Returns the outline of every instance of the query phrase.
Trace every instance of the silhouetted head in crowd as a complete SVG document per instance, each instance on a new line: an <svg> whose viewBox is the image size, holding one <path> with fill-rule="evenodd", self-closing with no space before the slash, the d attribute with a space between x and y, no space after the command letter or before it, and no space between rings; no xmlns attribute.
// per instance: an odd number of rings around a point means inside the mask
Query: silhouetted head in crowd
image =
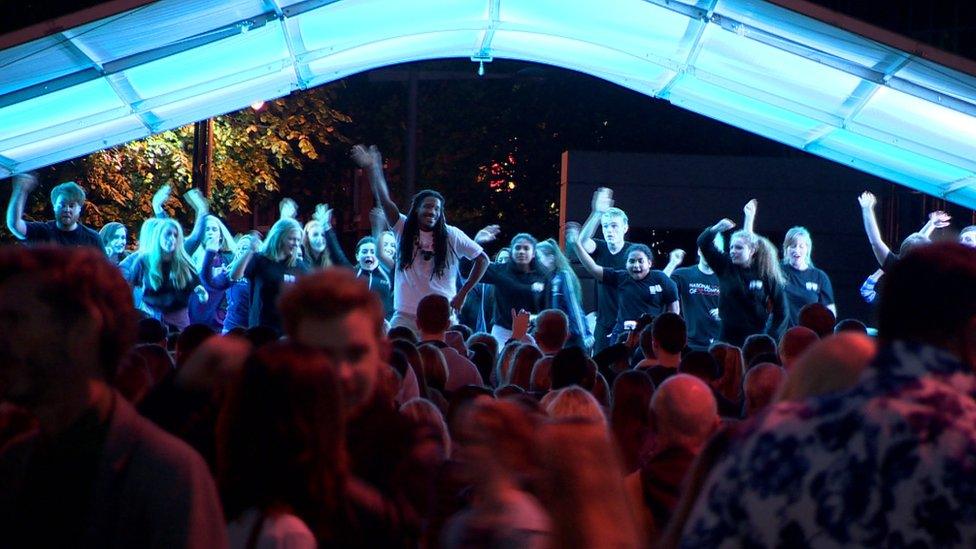
<svg viewBox="0 0 976 549"><path fill-rule="evenodd" d="M450 434L443 416L439 409L431 401L421 398L414 398L400 406L400 413L411 421L417 429L414 435L418 442L413 449L412 458L424 462L428 462L434 465L441 463L450 457L452 444Z"/></svg>
<svg viewBox="0 0 976 549"><path fill-rule="evenodd" d="M798 317L798 324L812 330L821 338L825 337L833 333L834 327L836 320L834 313L824 305L819 303L810 303L801 308Z"/></svg>
<svg viewBox="0 0 976 549"><path fill-rule="evenodd" d="M736 346L720 342L710 345L709 352L717 363L721 374L715 385L715 389L730 402L739 402L742 397L742 382L745 372L743 357L740 349Z"/></svg>
<svg viewBox="0 0 976 549"><path fill-rule="evenodd" d="M681 359L678 369L679 373L687 374L695 377L709 384L719 378L719 367L713 356L708 351L691 351Z"/></svg>
<svg viewBox="0 0 976 549"><path fill-rule="evenodd" d="M901 256L905 255L914 249L931 243L931 239L926 235L919 233L912 233L905 238L900 245L898 254Z"/></svg>
<svg viewBox="0 0 976 549"><path fill-rule="evenodd" d="M577 385L591 391L595 382L596 371L591 365L586 353L579 347L573 346L560 350L554 357L551 365L550 376L551 389L556 390L573 385Z"/></svg>
<svg viewBox="0 0 976 549"><path fill-rule="evenodd" d="M854 386L858 381L862 373L870 364L876 354L876 345L873 339L863 334L849 332L829 336L811 346L800 358L789 372L778 396L778 400L787 400L800 401L807 398L844 390Z"/></svg>
<svg viewBox="0 0 976 549"><path fill-rule="evenodd" d="M391 346L383 334L384 313L379 297L369 289L365 282L356 278L352 271L344 269L330 269L302 277L286 289L278 301L286 334L292 341L323 351L337 368L347 415L353 418L374 399L377 378L385 364Z"/></svg>
<svg viewBox="0 0 976 549"><path fill-rule="evenodd" d="M148 368L146 360L136 353L129 353L121 361L112 384L126 400L137 406L149 392L154 382L151 374Z"/></svg>
<svg viewBox="0 0 976 549"><path fill-rule="evenodd" d="M752 365L755 358L762 354L778 355L775 340L767 334L754 334L747 337L743 343L742 352L744 363L748 366Z"/></svg>
<svg viewBox="0 0 976 549"><path fill-rule="evenodd" d="M528 389L532 394L540 395L548 392L551 388L551 369L554 357L552 356L542 356L533 366L530 378L530 383Z"/></svg>
<svg viewBox="0 0 976 549"><path fill-rule="evenodd" d="M525 395L525 390L515 385L504 385L494 390L494 396L498 399L502 399L519 395Z"/></svg>
<svg viewBox="0 0 976 549"><path fill-rule="evenodd" d="M470 344L468 351L468 357L477 369L483 380L489 380L494 364L493 356L488 346L480 342Z"/></svg>
<svg viewBox="0 0 976 549"><path fill-rule="evenodd" d="M57 419L41 417L41 430L60 429L50 421L72 420L98 398L93 387L100 387L102 395L107 394L107 383L112 380L122 357L128 353L134 340L137 318L129 287L116 267L106 260L103 252L90 249L41 247L34 248L0 247L0 400L7 400L33 411L52 406L57 406Z"/></svg>
<svg viewBox="0 0 976 549"><path fill-rule="evenodd" d="M475 484L483 486L500 479L518 483L534 475L533 451L536 419L517 404L482 396L461 407L452 423L452 429L455 434L455 457L464 467L466 479Z"/></svg>
<svg viewBox="0 0 976 549"><path fill-rule="evenodd" d="M420 336L421 340L441 340L445 331L450 327L450 305L448 300L445 296L437 294L431 294L422 298L418 304L417 309L417 326L420 331Z"/></svg>
<svg viewBox="0 0 976 549"><path fill-rule="evenodd" d="M537 344L544 355L552 355L558 352L563 346L569 337L568 326L568 320L566 314L560 310L552 309L545 309L536 318L536 326L533 335Z"/></svg>
<svg viewBox="0 0 976 549"><path fill-rule="evenodd" d="M785 379L786 374L782 367L771 363L760 363L750 369L746 374L744 382L744 393L743 416L748 417L753 416L771 403Z"/></svg>
<svg viewBox="0 0 976 549"><path fill-rule="evenodd" d="M680 355L687 342L686 324L678 314L667 312L656 317L652 325L653 353L660 359L664 356L674 357Z"/></svg>
<svg viewBox="0 0 976 549"><path fill-rule="evenodd" d="M681 447L696 454L720 424L716 401L708 384L697 377L679 373L668 378L655 391L650 403L651 423L658 448Z"/></svg>
<svg viewBox="0 0 976 549"><path fill-rule="evenodd" d="M473 334L471 328L462 324L454 324L448 329L451 331L455 331L460 333L462 337L463 341L467 342Z"/></svg>
<svg viewBox="0 0 976 549"><path fill-rule="evenodd" d="M650 359L656 357L653 348L653 324L650 325L645 326L641 331L638 337L638 346L645 359Z"/></svg>
<svg viewBox="0 0 976 549"><path fill-rule="evenodd" d="M839 321L835 326L834 331L835 335L844 332L850 332L859 333L867 335L867 328L864 323L856 319L849 318Z"/></svg>
<svg viewBox="0 0 976 549"><path fill-rule="evenodd" d="M160 320L151 317L138 320L137 339L137 343L144 344L157 344L165 347L168 335L168 329Z"/></svg>
<svg viewBox="0 0 976 549"><path fill-rule="evenodd" d="M618 375L613 385L611 412L611 423L616 427L625 422L632 422L646 426L649 419L649 404L655 388L651 378L642 370L629 370Z"/></svg>
<svg viewBox="0 0 976 549"><path fill-rule="evenodd" d="M215 331L209 326L202 324L191 324L184 329L179 335L177 339L175 351L175 360L178 369L181 366L197 347L198 347L206 340L215 335Z"/></svg>
<svg viewBox="0 0 976 549"><path fill-rule="evenodd" d="M279 340L279 335L277 331L271 327L258 325L246 329L245 335L244 337L251 343L252 347L257 348Z"/></svg>
<svg viewBox="0 0 976 549"><path fill-rule="evenodd" d="M290 342L277 342L255 350L245 363L242 374L232 386L221 410L217 430L217 476L226 514L229 520L237 519L246 509L256 508L265 513L287 510L302 519L321 541L331 539L336 525L330 521L342 502L347 467L342 400L335 367L325 354Z"/></svg>
<svg viewBox="0 0 976 549"><path fill-rule="evenodd" d="M401 339L393 339L390 343L393 350L397 350L401 352L407 360L409 367L413 370L418 382L418 388L420 396L424 398L429 398L428 387L424 373L423 362L416 345L405 340Z"/></svg>
<svg viewBox="0 0 976 549"><path fill-rule="evenodd" d="M431 344L421 344L417 349L422 360L424 373L428 387L435 389L443 394L445 390L449 374L445 357L439 348Z"/></svg>
<svg viewBox="0 0 976 549"><path fill-rule="evenodd" d="M587 547L641 547L631 502L627 498L623 483L624 473L617 450L604 423L599 421L572 418L549 420L540 429L533 446L538 456L542 474L540 495L542 504L552 517L553 532L552 547L582 548Z"/></svg>
<svg viewBox="0 0 976 549"><path fill-rule="evenodd" d="M519 386L524 389L528 389L530 385L531 372L535 363L542 355L538 348L530 344L522 344L514 354L509 374L508 382Z"/></svg>
<svg viewBox="0 0 976 549"><path fill-rule="evenodd" d="M938 243L918 248L904 257L887 273L878 311L879 323L879 338L886 343L898 340L927 344L948 350L970 366L976 369L976 278L976 250L957 243Z"/></svg>
<svg viewBox="0 0 976 549"><path fill-rule="evenodd" d="M570 386L549 393L542 402L548 415L553 418L566 419L582 419L606 424L606 417L600 404L590 392L578 386Z"/></svg>
<svg viewBox="0 0 976 549"><path fill-rule="evenodd" d="M605 348L592 357L600 371L620 372L628 370L630 367L631 349L622 343L616 343Z"/></svg>
<svg viewBox="0 0 976 549"><path fill-rule="evenodd" d="M473 334L467 339L466 344L469 350L471 349L474 344L479 343L486 345L491 353L493 362L497 361L499 349L498 341L490 334L485 332L478 332ZM487 381L489 378L486 374L483 378Z"/></svg>
<svg viewBox="0 0 976 549"><path fill-rule="evenodd" d="M393 341L398 340L404 340L416 345L419 341L418 335L411 329L405 326L395 326L388 331L388 339Z"/></svg>
<svg viewBox="0 0 976 549"><path fill-rule="evenodd" d="M976 225L970 225L962 229L959 234L959 243L971 248L976 248Z"/></svg>
<svg viewBox="0 0 976 549"><path fill-rule="evenodd" d="M808 328L801 326L795 326L786 331L781 338L778 348L781 365L788 371L790 370L797 359L810 347L819 341L820 337L814 332Z"/></svg>
<svg viewBox="0 0 976 549"><path fill-rule="evenodd" d="M132 353L141 357L145 362L154 383L160 382L168 375L175 370L175 363L167 350L159 344L140 344L133 348Z"/></svg>

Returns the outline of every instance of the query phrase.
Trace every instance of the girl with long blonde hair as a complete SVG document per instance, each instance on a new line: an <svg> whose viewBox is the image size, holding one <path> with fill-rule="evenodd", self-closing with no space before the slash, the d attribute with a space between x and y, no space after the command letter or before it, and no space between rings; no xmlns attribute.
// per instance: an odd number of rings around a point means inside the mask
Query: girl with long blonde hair
<svg viewBox="0 0 976 549"><path fill-rule="evenodd" d="M126 275L131 285L142 289L142 308L151 315L180 330L189 325L188 305L193 294L202 302L208 301L209 295L202 285L191 258L184 248L184 235L181 227L174 219L155 219L146 228L144 242L140 242L139 257L134 260Z"/></svg>
<svg viewBox="0 0 976 549"><path fill-rule="evenodd" d="M277 299L283 287L310 270L308 264L302 257L301 245L303 238L302 226L292 218L281 218L272 226L259 252L259 244L257 240L252 240L252 246L250 250L236 258L229 268L232 280L248 279L252 298L249 313L249 327L264 326L280 331L280 318L276 305Z"/></svg>
<svg viewBox="0 0 976 549"><path fill-rule="evenodd" d="M536 248L536 254L539 262L543 269L547 271L549 277L544 294L545 298L545 309L557 309L563 311L567 316L570 335L566 346L576 345L585 350L592 347L594 339L585 318L585 313L582 307L582 298L581 287L577 276L570 266L568 260L554 240L550 238L538 244Z"/></svg>

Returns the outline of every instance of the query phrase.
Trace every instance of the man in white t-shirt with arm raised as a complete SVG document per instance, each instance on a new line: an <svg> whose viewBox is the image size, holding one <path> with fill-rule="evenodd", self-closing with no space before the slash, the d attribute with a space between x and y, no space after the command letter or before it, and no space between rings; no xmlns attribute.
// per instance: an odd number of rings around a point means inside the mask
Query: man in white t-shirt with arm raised
<svg viewBox="0 0 976 549"><path fill-rule="evenodd" d="M368 171L372 189L397 239L397 251L394 269L394 314L390 326L406 326L417 332L416 317L417 306L422 298L430 294L442 295L449 300L453 311L459 310L467 294L481 278L490 262L480 246L456 227L447 225L443 212L445 198L436 191L423 189L414 196L408 214L403 215L391 198L383 172L381 154L375 146L356 145L352 150L352 158L362 168ZM460 257L474 260L470 276L459 290L456 285Z"/></svg>

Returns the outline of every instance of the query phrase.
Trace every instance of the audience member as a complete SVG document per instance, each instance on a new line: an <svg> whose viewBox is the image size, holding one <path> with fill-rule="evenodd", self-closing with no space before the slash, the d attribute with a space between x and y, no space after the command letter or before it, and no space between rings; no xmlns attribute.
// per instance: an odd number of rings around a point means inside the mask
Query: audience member
<svg viewBox="0 0 976 549"><path fill-rule="evenodd" d="M742 352L744 363L747 367L751 367L758 356L765 354L776 356L775 363L779 361L776 342L773 338L765 334L754 334L747 337L744 342L742 348Z"/></svg>
<svg viewBox="0 0 976 549"><path fill-rule="evenodd" d="M738 347L724 343L713 343L709 349L709 353L715 358L721 372L719 377L716 381L714 387L724 398L733 403L741 403L742 397L742 383L744 375L744 363L741 351Z"/></svg>
<svg viewBox="0 0 976 549"><path fill-rule="evenodd" d="M551 392L543 402L547 414L553 418L576 418L603 423L605 426L607 421L606 416L599 403L590 392L577 386L571 386Z"/></svg>
<svg viewBox="0 0 976 549"><path fill-rule="evenodd" d="M837 334L847 331L864 334L867 335L868 331L864 323L855 319L850 318L839 321L835 326L834 333Z"/></svg>
<svg viewBox="0 0 976 549"><path fill-rule="evenodd" d="M742 416L747 418L755 415L773 402L774 398L787 376L782 367L772 363L764 362L749 369L744 380L744 399Z"/></svg>
<svg viewBox="0 0 976 549"><path fill-rule="evenodd" d="M645 368L657 387L666 379L677 372L678 366L681 361L681 354L687 343L686 327L684 321L679 315L672 313L666 313L656 317L651 327L652 335L653 365Z"/></svg>
<svg viewBox="0 0 976 549"><path fill-rule="evenodd" d="M525 389L529 389L530 385L532 371L535 364L542 356L538 348L530 344L522 344L515 352L511 361L511 366L508 378L506 380L507 384L513 384Z"/></svg>
<svg viewBox="0 0 976 549"><path fill-rule="evenodd" d="M781 338L778 347L780 363L788 373L792 369L793 365L800 356L810 347L818 342L820 338L817 334L808 328L801 326L794 326L786 331Z"/></svg>
<svg viewBox="0 0 976 549"><path fill-rule="evenodd" d="M218 547L226 544L222 513L212 478L198 453L143 418L108 384L135 338L136 317L129 286L101 250L9 247L0 249L0 353L4 382L0 388L0 398L23 407L38 419L38 429L8 443L0 452L0 527L4 545L41 547L68 546L97 547Z"/></svg>
<svg viewBox="0 0 976 549"><path fill-rule="evenodd" d="M446 297L438 294L431 294L421 299L417 306L416 313L416 324L419 330L421 341L434 346L439 349L443 356L447 370L447 378L446 383L442 390L450 392L468 384L483 385L483 379L473 363L454 348L445 343L445 333L450 324L450 306Z"/></svg>
<svg viewBox="0 0 976 549"><path fill-rule="evenodd" d="M889 544L926 546L949 545L964 547L976 545L976 522L967 518L976 515L976 500L971 497L974 475L971 457L976 451L976 374L976 285L976 251L955 243L938 243L914 248L887 272L879 309L879 351L852 390L772 406L728 457L715 467L685 528L683 545L692 547L734 544L790 545L815 539L822 544L874 545Z"/></svg>
<svg viewBox="0 0 976 549"><path fill-rule="evenodd" d="M798 319L799 325L809 328L822 338L833 333L836 319L833 312L821 303L811 303L800 309Z"/></svg>
<svg viewBox="0 0 976 549"><path fill-rule="evenodd" d="M678 368L678 373L688 374L699 379L709 386L717 405L719 414L725 418L739 418L742 408L737 405L739 401L731 401L725 398L715 387L720 374L719 366L712 355L705 351L692 351L683 357Z"/></svg>
<svg viewBox="0 0 976 549"><path fill-rule="evenodd" d="M664 531L681 495L682 483L690 467L706 442L721 424L711 388L698 378L683 374L678 374L664 381L654 394L650 403L650 417L653 434L654 450L642 463L639 470L627 478L627 485L634 501L642 503L639 507L649 546L654 546Z"/></svg>
<svg viewBox="0 0 976 549"><path fill-rule="evenodd" d="M790 400L801 401L807 398L845 390L855 385L876 354L876 344L872 339L864 335L855 333L843 333L830 336L813 345L799 360L790 372L780 391L777 400Z"/></svg>
<svg viewBox="0 0 976 549"><path fill-rule="evenodd" d="M625 473L633 472L639 466L640 451L648 434L649 424L649 404L655 388L650 378L644 371L632 370L620 374L615 380L613 386L613 394L610 417L612 431L621 455Z"/></svg>

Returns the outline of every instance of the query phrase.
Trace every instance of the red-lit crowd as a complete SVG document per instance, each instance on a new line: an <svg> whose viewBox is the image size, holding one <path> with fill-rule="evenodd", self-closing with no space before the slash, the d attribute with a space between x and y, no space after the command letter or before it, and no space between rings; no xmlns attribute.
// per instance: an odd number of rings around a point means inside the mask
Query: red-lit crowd
<svg viewBox="0 0 976 549"><path fill-rule="evenodd" d="M295 202L283 200L280 219L266 232L233 236L198 191L183 196L196 216L189 236L166 211L170 188L160 188L131 254L124 225L109 222L99 234L80 223L85 191L73 182L52 189L53 221L24 221L26 198L38 183L31 175L16 176L7 212L7 227L29 246L0 247L0 547L653 547L857 545L973 547L976 535L976 227L965 227L956 242L931 242L928 236L951 221L942 211L935 213L893 253L880 237L871 193L859 197L866 233L881 269L866 281L861 294L877 304L877 336L855 319L837 321L830 279L812 263L810 231L800 226L787 232L782 252L753 230L758 204L748 201L742 231L726 218L705 229L697 239L698 263L680 268L685 252L674 250L665 269L655 271L650 247L625 241L629 221L606 188L595 191L589 218L564 230L564 245L519 232L492 262L481 247L496 239L501 228L490 225L472 237L446 222L444 196L421 190L403 213L391 198L377 148L356 146L351 157L368 175L378 204L370 213L374 233L358 241L353 262L343 253L326 204L300 225ZM578 271L596 280L596 311L585 314Z"/></svg>

